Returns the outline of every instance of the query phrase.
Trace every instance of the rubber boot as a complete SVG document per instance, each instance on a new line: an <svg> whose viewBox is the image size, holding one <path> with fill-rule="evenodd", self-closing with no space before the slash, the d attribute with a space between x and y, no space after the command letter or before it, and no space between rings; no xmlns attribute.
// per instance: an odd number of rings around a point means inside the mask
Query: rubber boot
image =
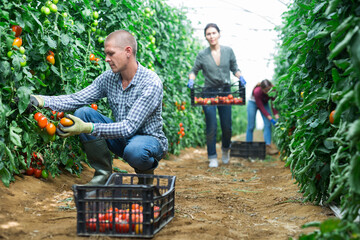
<svg viewBox="0 0 360 240"><path fill-rule="evenodd" d="M140 184L151 185L153 184L153 180L154 180L153 176L148 176L150 177L138 177L138 182L139 186ZM138 174L143 174L154 175L154 169L148 170L141 170L135 169L135 172Z"/></svg>
<svg viewBox="0 0 360 240"><path fill-rule="evenodd" d="M97 139L89 141L83 143L84 150L87 156L89 164L95 169L94 175L91 181L84 185L104 185L112 173L112 157L105 140L103 139Z"/></svg>

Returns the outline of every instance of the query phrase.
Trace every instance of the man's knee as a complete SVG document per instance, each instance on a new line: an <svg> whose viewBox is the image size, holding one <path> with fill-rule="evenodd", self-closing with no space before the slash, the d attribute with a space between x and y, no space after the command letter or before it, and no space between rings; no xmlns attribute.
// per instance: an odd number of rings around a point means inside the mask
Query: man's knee
<svg viewBox="0 0 360 240"><path fill-rule="evenodd" d="M74 116L81 118L79 119L84 119L87 115L90 110L91 112L91 108L89 107L82 107L78 109L74 112Z"/></svg>

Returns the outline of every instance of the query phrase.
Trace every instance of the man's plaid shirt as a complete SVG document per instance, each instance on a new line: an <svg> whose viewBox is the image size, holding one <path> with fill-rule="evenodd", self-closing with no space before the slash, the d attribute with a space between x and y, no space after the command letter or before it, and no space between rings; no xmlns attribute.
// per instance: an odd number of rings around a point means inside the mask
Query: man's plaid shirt
<svg viewBox="0 0 360 240"><path fill-rule="evenodd" d="M98 76L92 84L80 91L71 95L53 96L43 96L46 105L44 106L56 111L73 111L85 105L96 102L100 99L106 97L115 119L115 123L94 123L94 129L91 135L98 137L107 139L124 138L129 138L135 135L147 135L155 137L161 145L164 152L168 150L168 141L162 129L163 128L162 109L163 89L161 80L154 72L145 68L138 63L138 69L132 81L125 90L122 88L121 75L113 72L109 70Z"/></svg>

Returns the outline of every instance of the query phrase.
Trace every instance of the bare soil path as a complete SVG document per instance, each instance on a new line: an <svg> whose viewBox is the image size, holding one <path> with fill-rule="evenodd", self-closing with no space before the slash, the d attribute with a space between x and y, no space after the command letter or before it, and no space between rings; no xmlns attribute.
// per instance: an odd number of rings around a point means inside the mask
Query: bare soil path
<svg viewBox="0 0 360 240"><path fill-rule="evenodd" d="M221 165L215 169L209 169L206 154L206 148L189 148L182 151L178 157L173 155L167 160L162 160L155 174L168 175L173 175L177 176L176 185L175 218L152 239L159 240L173 239L177 240L248 239L287 239L291 237L298 237L301 232L309 231L313 229L301 229L302 224L312 221L321 221L334 215L330 209L308 203L302 203L302 198L288 168L277 157L264 160L252 160L232 157L230 165ZM21 239L51 239L62 240L85 239L115 239L108 237L78 237L76 233L76 212L73 199L72 185L86 183L91 177L93 173L92 169L85 167L81 178L67 174L45 180L37 179L31 176L16 177L16 181L7 188L0 184L0 239L16 240ZM126 164L116 159L115 166L133 173L132 169ZM256 140L262 140L261 134L257 134ZM240 136L232 140L243 140ZM217 151L220 152L220 144Z"/></svg>

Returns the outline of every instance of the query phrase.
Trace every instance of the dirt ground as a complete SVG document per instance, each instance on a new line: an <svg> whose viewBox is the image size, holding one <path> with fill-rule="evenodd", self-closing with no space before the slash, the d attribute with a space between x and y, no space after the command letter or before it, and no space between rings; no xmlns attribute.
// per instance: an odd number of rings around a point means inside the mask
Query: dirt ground
<svg viewBox="0 0 360 240"><path fill-rule="evenodd" d="M158 240L177 239L175 240L222 239L287 239L291 237L297 238L300 233L314 229L300 229L303 224L312 221L320 221L334 215L330 209L323 207L301 202L302 198L288 168L284 167L284 163L276 157L263 160L253 160L232 157L230 165L220 165L215 169L209 169L206 154L206 148L190 148L182 151L178 157L173 155L167 160L162 160L155 174L177 176L176 183L175 216L172 221L161 230L153 239ZM31 176L16 177L16 181L7 188L1 184L0 191L0 239L16 240L21 239L52 239L61 240L84 239L115 239L110 237L78 237L76 231L76 211L71 188L72 184L83 184L90 180L94 171L86 166L81 178L67 174L45 180L35 178ZM116 159L115 166L133 173L132 169L126 164ZM256 134L255 140L261 140L261 134ZM241 136L232 140L243 140ZM220 154L220 144L217 150Z"/></svg>

